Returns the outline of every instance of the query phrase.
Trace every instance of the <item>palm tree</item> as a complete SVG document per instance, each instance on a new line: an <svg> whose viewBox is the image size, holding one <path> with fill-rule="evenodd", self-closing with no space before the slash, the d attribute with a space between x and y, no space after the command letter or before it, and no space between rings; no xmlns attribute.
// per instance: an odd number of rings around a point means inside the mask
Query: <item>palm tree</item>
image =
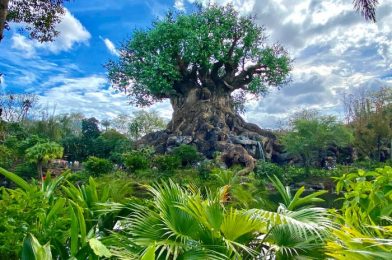
<svg viewBox="0 0 392 260"><path fill-rule="evenodd" d="M359 11L365 19L369 21L376 22L376 16L375 12L379 1L377 0L355 0L353 1L354 5L354 7L358 13Z"/></svg>

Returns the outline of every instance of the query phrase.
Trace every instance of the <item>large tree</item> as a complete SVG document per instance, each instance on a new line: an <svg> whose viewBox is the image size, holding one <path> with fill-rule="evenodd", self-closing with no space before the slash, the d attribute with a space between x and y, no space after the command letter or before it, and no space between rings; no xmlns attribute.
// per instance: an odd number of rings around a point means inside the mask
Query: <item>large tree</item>
<svg viewBox="0 0 392 260"><path fill-rule="evenodd" d="M146 106L165 99L169 99L174 110L173 117L166 130L167 138L174 136L182 136L181 140L194 143L204 154L216 150L224 150L223 145L230 143L229 136L243 134L256 137L262 130L253 124L247 124L239 115L236 109L246 101L246 97L260 97L266 94L269 87L279 87L287 83L292 61L283 47L278 44L267 45L267 38L264 27L257 25L252 17L242 16L229 5L224 7L212 5L204 8L200 7L194 13L174 15L170 13L162 20L154 22L150 28L135 30L130 40L123 45L119 62L113 61L108 63L109 76L115 86L129 95L131 103L141 106ZM161 135L150 139L155 142L165 138Z"/></svg>
<svg viewBox="0 0 392 260"><path fill-rule="evenodd" d="M63 4L70 0L0 0L0 42L3 38L4 29L9 29L10 23L19 23L23 25L23 29L29 33L30 38L39 40L41 42L45 42L52 41L59 33L55 27L61 20L61 18L65 11Z"/></svg>

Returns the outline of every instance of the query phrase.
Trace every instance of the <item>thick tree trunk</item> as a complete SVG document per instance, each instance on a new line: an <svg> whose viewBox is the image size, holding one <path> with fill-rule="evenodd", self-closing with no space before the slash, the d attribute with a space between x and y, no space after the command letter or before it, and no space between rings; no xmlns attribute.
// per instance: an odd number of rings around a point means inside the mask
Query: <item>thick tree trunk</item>
<svg viewBox="0 0 392 260"><path fill-rule="evenodd" d="M234 111L229 91L213 92L206 88L193 88L188 91L186 95L171 98L171 102L173 109L173 116L171 121L165 131L148 135L141 139L141 143L155 146L158 152L166 152L181 144L191 144L197 146L198 150L208 158L212 158L215 152L221 152L223 161L229 165L236 163L242 164L247 167L241 173L245 174L254 168L255 159L271 158L274 137L271 133L262 130L256 125L247 123Z"/></svg>
<svg viewBox="0 0 392 260"><path fill-rule="evenodd" d="M8 10L9 0L0 0L0 43L4 36L3 35L5 27L7 14L8 14Z"/></svg>

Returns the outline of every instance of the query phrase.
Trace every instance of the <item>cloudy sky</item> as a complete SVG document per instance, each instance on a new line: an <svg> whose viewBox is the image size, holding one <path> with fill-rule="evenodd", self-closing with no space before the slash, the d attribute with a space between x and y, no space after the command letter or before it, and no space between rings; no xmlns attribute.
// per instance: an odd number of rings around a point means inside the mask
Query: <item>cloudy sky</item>
<svg viewBox="0 0 392 260"><path fill-rule="evenodd" d="M244 116L248 120L266 128L277 127L284 118L302 108L320 109L323 113L341 115L342 111L341 98L344 93L353 92L359 88L378 88L382 86L392 87L392 0L380 0L380 5L377 11L377 24L368 23L358 14L353 11L352 0L223 0L207 1L202 2L232 3L241 13L255 15L257 22L266 26L271 43L278 42L287 48L294 59L293 82L279 91L273 91L264 99L257 101L250 101L247 107L248 111ZM35 93L40 96L40 103L45 106L54 107L57 113L82 112L88 116L94 116L100 119L112 118L120 114L129 114L137 109L127 104L127 99L123 94L114 92L108 83L103 65L110 59L116 59L118 55L118 46L131 35L132 29L148 27L155 18L163 15L170 9L189 10L192 0L161 1L157 0L119 0L115 1L99 0L84 1L76 0L66 5L67 11L58 28L61 34L55 42L43 44L30 40L17 30L7 31L5 39L0 43L0 70L4 75L0 88L9 92L24 92ZM163 117L170 118L172 109L167 101L153 106Z"/></svg>

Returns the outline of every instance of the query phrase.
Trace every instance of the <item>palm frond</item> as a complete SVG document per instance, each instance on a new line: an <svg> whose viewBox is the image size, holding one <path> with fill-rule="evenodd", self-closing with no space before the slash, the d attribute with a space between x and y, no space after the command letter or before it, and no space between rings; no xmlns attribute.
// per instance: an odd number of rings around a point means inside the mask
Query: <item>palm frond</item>
<svg viewBox="0 0 392 260"><path fill-rule="evenodd" d="M282 204L278 209L278 212L273 212L267 211L260 209L251 209L246 212L253 218L261 222L261 223L265 223L271 228L277 225L286 224L292 234L298 234L305 238L309 237L309 234L317 236L321 238L324 237L324 233L329 229L334 228L334 224L328 216L329 216L325 208L306 208L296 211L290 211L286 209Z"/></svg>

